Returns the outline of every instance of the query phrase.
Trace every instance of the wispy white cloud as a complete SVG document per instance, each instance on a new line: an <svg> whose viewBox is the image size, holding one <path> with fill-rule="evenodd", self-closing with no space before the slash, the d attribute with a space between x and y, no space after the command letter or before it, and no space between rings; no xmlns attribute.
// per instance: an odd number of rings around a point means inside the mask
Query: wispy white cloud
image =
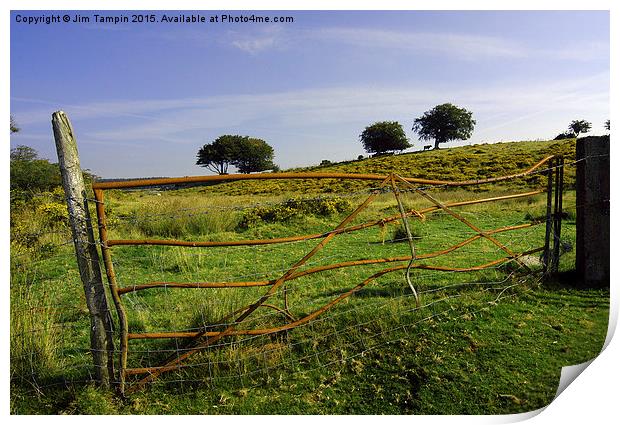
<svg viewBox="0 0 620 425"><path fill-rule="evenodd" d="M344 27L336 27L289 31L281 27L270 27L272 29L240 33L230 32L224 36L230 38L229 44L247 53L256 54L270 49L294 46L309 42L315 43L344 44L362 48L405 51L413 51L440 54L446 54L459 59L471 59L483 57L523 57L527 54L527 50L517 42L495 37L441 32L433 33L423 32Z"/></svg>
<svg viewBox="0 0 620 425"><path fill-rule="evenodd" d="M275 46L276 44L276 38L272 36L267 37L257 38L250 39L240 40L233 40L232 43L233 46L243 51L251 54L255 54L262 51Z"/></svg>
<svg viewBox="0 0 620 425"><path fill-rule="evenodd" d="M550 50L542 49L538 51L539 54L556 59L570 61L588 61L604 59L609 59L610 55L610 46L609 42L597 41L591 41L589 42L583 42L566 46L560 49Z"/></svg>
<svg viewBox="0 0 620 425"><path fill-rule="evenodd" d="M441 32L434 33L409 31L399 31L379 29L355 28L328 28L312 32L309 37L334 43L344 43L360 47L424 52L450 55L460 59L472 59L482 57L524 57L528 51L518 43L497 37Z"/></svg>
<svg viewBox="0 0 620 425"><path fill-rule="evenodd" d="M220 41L231 45L236 48L252 55L258 54L263 51L274 49L281 49L287 47L292 35L282 27L277 25L263 28L257 31L245 31L241 32L235 31L229 31L224 35Z"/></svg>
<svg viewBox="0 0 620 425"><path fill-rule="evenodd" d="M609 57L609 43L604 41L586 42L576 45L568 45L554 49L544 48L537 45L528 45L523 42L501 37L481 35L474 33L426 32L348 27L332 27L290 31L283 27L272 27L258 31L241 33L230 32L223 36L223 42L245 52L253 55L273 49L298 48L305 43L324 43L332 45L344 44L359 48L380 51L403 51L443 56L459 60L474 60L488 58L523 59L542 57L560 60L577 61L589 61Z"/></svg>
<svg viewBox="0 0 620 425"><path fill-rule="evenodd" d="M164 31L147 34L151 37L155 37L170 41L197 43L201 45L212 43L233 48L251 55L256 55L275 50L298 49L304 48L308 44L345 45L370 51L391 52L407 52L448 57L455 60L475 60L494 58L521 60L541 58L569 61L590 61L609 57L610 45L608 41L589 41L576 44L568 44L555 48L550 48L504 37L481 35L474 32L468 33L444 31L429 32L356 27L329 27L291 30L285 26L275 25L256 29L232 30L221 32L186 29L182 31Z"/></svg>
<svg viewBox="0 0 620 425"><path fill-rule="evenodd" d="M150 119L154 119L154 116L145 115L151 112L164 110L168 108L173 108L181 106L174 101L165 100L159 101L134 101L112 102L102 102L75 104L52 100L18 97L12 97L11 100L22 104L34 104L47 105L57 109L71 109L75 118L80 119L99 118L123 116L134 118ZM49 108L42 109L30 109L20 114L20 121L23 125L40 122L42 113L47 113Z"/></svg>

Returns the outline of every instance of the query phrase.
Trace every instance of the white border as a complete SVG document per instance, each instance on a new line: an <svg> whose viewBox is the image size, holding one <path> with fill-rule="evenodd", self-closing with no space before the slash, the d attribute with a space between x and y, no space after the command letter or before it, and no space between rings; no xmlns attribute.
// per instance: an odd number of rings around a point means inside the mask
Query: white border
<svg viewBox="0 0 620 425"><path fill-rule="evenodd" d="M617 40L619 20L616 14L618 10L617 1L592 0L585 2L554 0L508 0L500 2L484 0L410 1L384 0L380 2L360 1L353 2L320 0L277 1L273 0L229 0L195 1L181 0L170 2L137 0L131 2L117 0L97 1L58 0L52 3L40 0L5 0L0 7L2 16L0 42L2 47L0 59L5 76L0 89L4 100L0 105L0 116L8 117L10 112L8 64L10 47L9 32L10 10L167 10L393 10L611 10L612 51L611 75L617 75ZM610 316L609 344L599 357L544 410L527 414L503 416L485 416L437 417L421 416L413 418L404 416L388 418L390 422L421 421L425 423L452 423L456 420L460 424L498 423L515 422L532 417L536 413L540 413L529 420L533 423L562 422L566 423L591 422L609 423L609 418L617 417L618 360L620 356L617 339L611 339L618 317L618 300L616 284L613 279L617 274L617 266L612 261L612 302ZM9 414L8 372L9 368L9 301L8 297L9 267L4 270L5 294L1 303L5 334L2 355L4 367L0 369L0 378L7 392L2 399L2 410L5 415ZM8 222L9 162L7 145L0 180L4 196L3 207L1 211L4 228L0 238L4 266L8 265ZM287 418L281 417L260 418L222 417L220 421L267 420L271 423L289 423L292 419L300 423L315 423L318 418L306 417ZM617 98L617 81L611 80L611 121L619 122L616 104ZM617 217L615 205L617 173L612 163L612 217ZM29 421L33 418L11 415L10 420L17 422ZM615 220L612 219L612 258L616 232ZM79 417L62 417L63 421L84 421ZM319 420L335 421L340 419L334 417L324 417ZM141 420L141 416L124 418L120 420ZM109 418L88 418L99 422ZM377 418L366 417L361 420L373 421ZM613 142L610 149L615 150Z"/></svg>

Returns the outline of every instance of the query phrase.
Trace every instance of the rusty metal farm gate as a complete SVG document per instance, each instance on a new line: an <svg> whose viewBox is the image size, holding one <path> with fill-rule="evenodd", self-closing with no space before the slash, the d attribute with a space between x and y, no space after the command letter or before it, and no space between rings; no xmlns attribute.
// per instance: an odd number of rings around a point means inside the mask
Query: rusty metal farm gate
<svg viewBox="0 0 620 425"><path fill-rule="evenodd" d="M315 319L386 274L396 272L402 272L417 307L422 303L420 287L424 284L412 278L412 270L468 272L510 263L521 273L546 273L557 270L560 246L563 168L563 159L549 156L519 174L478 180L446 181L403 177L394 173L386 175L329 173L273 173L175 178L93 183L101 250L111 294L118 318L117 336L120 342L119 355L114 362L116 378L121 393L127 394L140 389L164 373L181 369L197 354L224 339L242 335L256 337L292 330ZM169 185L177 186L247 180L274 180L300 179L330 179L375 181L377 185L338 225L321 233L249 240L193 241L170 239L111 239L109 235L105 191L113 189L130 189ZM152 245L185 247L198 250L217 247L252 246L279 244L316 240L315 245L275 278L260 280L180 282L162 281L133 282L120 287L114 265L114 248L120 246ZM265 290L255 301L232 311L219 323L219 327L209 326L189 331L152 332L147 329L141 331L129 330L127 314L128 305L123 301L126 295L161 288L181 291L190 288L205 290L212 288L261 288ZM310 260L338 236L397 222L402 224L407 244L407 255L391 257L361 258L312 266ZM381 264L387 265L337 294L329 301L301 317L297 317L289 310L286 287L289 282L307 276L312 276L331 270ZM546 193L546 214L537 220L515 225L484 229L458 211L463 206L533 197ZM472 235L433 252L418 252L410 226L410 220L424 221L425 216L434 212L440 212L459 222ZM526 178L535 174L547 176L547 189L532 190L498 196L443 203L430 193L432 188L454 188ZM176 350L158 365L128 365L128 355L131 351L133 340L184 340L183 350ZM461 267L427 264L425 260L448 255L476 241L487 241L502 255L484 263ZM545 239L528 249L517 252L498 240L497 235L534 226L545 226ZM354 220L381 194L391 194L398 213L355 224ZM284 324L268 327L252 326L249 319L259 309L270 309L283 318ZM417 197L429 205L418 209L406 208L402 198L404 193ZM539 252L541 263L534 271L531 263L523 259Z"/></svg>

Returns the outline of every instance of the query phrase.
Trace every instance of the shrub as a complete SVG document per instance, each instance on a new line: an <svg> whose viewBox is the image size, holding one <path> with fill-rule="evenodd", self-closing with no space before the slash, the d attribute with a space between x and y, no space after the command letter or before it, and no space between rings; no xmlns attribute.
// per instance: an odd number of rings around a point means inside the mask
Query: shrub
<svg viewBox="0 0 620 425"><path fill-rule="evenodd" d="M571 131L566 131L557 135L554 139L554 140L558 140L571 139L576 137L576 135Z"/></svg>
<svg viewBox="0 0 620 425"><path fill-rule="evenodd" d="M211 211L206 205L203 211L199 206L203 201L196 197L173 197L166 199L162 198L155 202L149 200L125 212L117 211L114 205L107 203L105 212L108 225L122 227L129 231L137 231L146 236L154 236L168 238L184 238L196 235L205 235L233 231L237 226L239 214L231 209Z"/></svg>
<svg viewBox="0 0 620 425"><path fill-rule="evenodd" d="M287 221L295 217L307 215L322 216L324 217L349 210L353 205L348 199L334 198L316 198L312 199L292 198L278 204L269 206L260 206L252 208L244 212L240 224L241 229L246 229L254 226L261 222L273 223Z"/></svg>
<svg viewBox="0 0 620 425"><path fill-rule="evenodd" d="M395 228L392 234L392 242L402 242L408 240L408 236L405 228L403 225L399 225L399 226ZM416 239L421 237L418 230L410 225L410 230L412 238Z"/></svg>
<svg viewBox="0 0 620 425"><path fill-rule="evenodd" d="M11 225L11 242L17 244L27 247L33 246L39 241L40 234L34 232L23 223L16 223Z"/></svg>
<svg viewBox="0 0 620 425"><path fill-rule="evenodd" d="M42 204L37 207L37 213L42 216L50 227L55 227L59 225L68 225L68 214L67 207L63 204L55 202L47 202Z"/></svg>

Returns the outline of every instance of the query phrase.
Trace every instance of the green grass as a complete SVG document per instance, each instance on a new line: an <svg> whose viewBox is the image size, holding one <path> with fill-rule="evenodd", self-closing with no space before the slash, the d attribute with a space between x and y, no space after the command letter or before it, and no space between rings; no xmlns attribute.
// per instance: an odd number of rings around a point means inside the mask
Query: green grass
<svg viewBox="0 0 620 425"><path fill-rule="evenodd" d="M601 330L607 319L607 294L599 291L551 290L542 288L522 293L493 305L485 305L475 296L464 298L455 309L404 331L391 333L385 342L371 338L375 329L366 327L359 331L369 336L364 343L342 341L321 350L320 358L298 362L294 359L281 366L277 354L302 357L312 347L296 347L299 353L287 351L281 341L269 341L263 346L270 357L264 359L262 367L273 363L279 366L259 376L167 384L159 382L146 391L123 401L98 390L76 386L70 391L47 390L39 397L31 395L17 400L13 413L46 413L215 414L497 414L530 411L548 404L556 392L561 366L583 362L596 355L605 337ZM318 338L321 347L328 342Z"/></svg>
<svg viewBox="0 0 620 425"><path fill-rule="evenodd" d="M55 247L53 252L42 253L36 248L46 243L56 246L68 237L61 232L39 236L34 244L17 237L48 229L29 218L28 211L15 209L11 285L11 413L128 414L471 414L514 413L534 410L549 403L556 391L561 367L590 360L601 350L607 327L609 292L579 289L573 285L574 249L562 254L561 274L549 282L512 273L518 268L504 265L480 271L460 273L413 270L412 279L421 295L423 308L417 308L402 272L387 274L311 322L290 331L254 338L239 336L193 356L184 369L166 374L146 389L123 399L89 385L88 315L70 244ZM303 186L286 188L300 190L309 201L288 203L289 191L268 195L254 194L256 186L228 184L175 191L112 191L105 194L112 238L182 238L192 240L256 239L325 232L337 225L366 195L343 192L348 203L344 211L325 209L313 198L326 187ZM152 281L213 281L275 279L317 244L315 240L277 245L207 249L151 246L114 247L113 258L120 287ZM240 289L153 289L123 295L131 332L198 329L255 300L266 291L265 287ZM402 223L397 222L337 236L309 262L311 266L358 259L410 255L408 242L400 242ZM336 269L287 282L290 313L299 318L317 309L387 265ZM454 209L483 229L528 223L545 214L545 195ZM417 254L436 251L473 235L472 230L443 211L410 220ZM364 160L364 170L350 170L351 164L335 164L333 171L376 172L371 166L409 167L423 156L445 159L444 178L455 178L460 166L464 177L481 163L454 161L454 155L466 155L467 148ZM446 256L417 261L427 265L462 267L480 264L508 255L486 240L479 240ZM131 341L129 367L157 365L184 342L180 340ZM543 245L544 224L494 236L516 253ZM443 203L513 193L522 185L502 185L468 190L428 191ZM399 214L392 194L381 194L352 224ZM533 142L510 146L516 173L541 158L524 165L518 159L551 149L552 142ZM574 191L564 193L564 208L569 214L562 227L562 240L575 246ZM252 328L285 324L283 316L261 307L242 326ZM271 221L241 225L256 205L273 212ZM429 202L408 192L402 196L407 209L429 207ZM484 151L474 158L485 161L502 156L488 145L467 147ZM534 270L541 268L536 255L526 260ZM283 306L281 291L268 302ZM513 173L507 161L502 174Z"/></svg>

